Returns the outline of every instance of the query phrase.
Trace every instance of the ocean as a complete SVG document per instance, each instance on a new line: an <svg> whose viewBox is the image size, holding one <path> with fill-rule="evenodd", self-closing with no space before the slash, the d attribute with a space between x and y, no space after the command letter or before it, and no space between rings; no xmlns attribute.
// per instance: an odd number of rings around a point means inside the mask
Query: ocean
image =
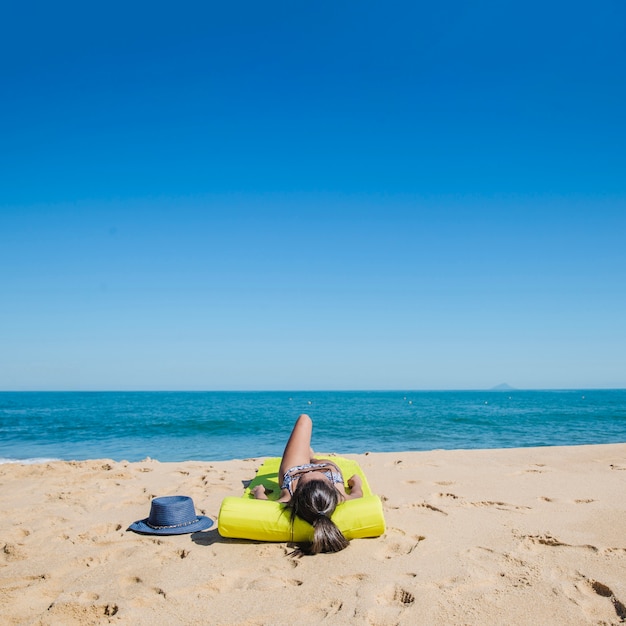
<svg viewBox="0 0 626 626"><path fill-rule="evenodd" d="M222 460L280 455L297 415L308 412L314 423L313 446L316 451L346 453L518 447L626 442L626 390L507 391L237 392L0 392L0 462L41 462L48 459L79 460L101 458L136 461L149 457L163 462L191 460Z"/></svg>

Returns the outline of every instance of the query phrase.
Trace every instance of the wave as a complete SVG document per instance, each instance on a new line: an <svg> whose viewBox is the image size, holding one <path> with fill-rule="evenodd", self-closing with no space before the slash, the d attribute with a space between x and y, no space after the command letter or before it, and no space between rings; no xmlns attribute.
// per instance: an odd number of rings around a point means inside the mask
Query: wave
<svg viewBox="0 0 626 626"><path fill-rule="evenodd" d="M21 459L16 459L6 458L0 457L0 465L5 464L23 464L27 465L47 463L51 462L62 461L62 459L56 458L49 458L41 457Z"/></svg>

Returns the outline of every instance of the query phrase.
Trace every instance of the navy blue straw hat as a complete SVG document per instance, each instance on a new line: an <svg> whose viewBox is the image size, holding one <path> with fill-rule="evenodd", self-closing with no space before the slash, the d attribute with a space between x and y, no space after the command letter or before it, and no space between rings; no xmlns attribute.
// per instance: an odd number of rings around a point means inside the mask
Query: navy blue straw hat
<svg viewBox="0 0 626 626"><path fill-rule="evenodd" d="M144 534L170 535L183 534L204 530L212 526L213 522L209 517L196 515L193 500L187 496L165 496L152 499L150 514L148 518L130 524L129 530Z"/></svg>

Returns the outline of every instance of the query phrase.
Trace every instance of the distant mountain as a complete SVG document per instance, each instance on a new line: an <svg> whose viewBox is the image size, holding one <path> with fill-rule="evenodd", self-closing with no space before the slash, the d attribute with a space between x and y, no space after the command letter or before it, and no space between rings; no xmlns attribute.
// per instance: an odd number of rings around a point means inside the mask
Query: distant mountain
<svg viewBox="0 0 626 626"><path fill-rule="evenodd" d="M512 391L516 389L506 383L503 383L491 388L491 391Z"/></svg>

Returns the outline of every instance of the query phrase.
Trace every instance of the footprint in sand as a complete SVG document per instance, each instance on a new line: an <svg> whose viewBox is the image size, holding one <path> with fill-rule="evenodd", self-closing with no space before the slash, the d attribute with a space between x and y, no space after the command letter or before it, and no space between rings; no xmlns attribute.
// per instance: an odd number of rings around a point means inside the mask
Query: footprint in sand
<svg viewBox="0 0 626 626"><path fill-rule="evenodd" d="M541 535L521 535L519 538L526 547L544 546L551 547L560 547L582 549L589 550L593 552L598 552L598 547L588 544L577 545L573 544L569 544L558 539L549 533L546 533Z"/></svg>
<svg viewBox="0 0 626 626"><path fill-rule="evenodd" d="M19 561L27 559L27 555L23 549L19 544L11 543L5 543L2 549L1 555L6 561L10 562Z"/></svg>
<svg viewBox="0 0 626 626"><path fill-rule="evenodd" d="M404 623L409 616L408 611L412 611L415 608L416 598L412 591L404 586L397 585L386 588L381 594L376 597L376 605L367 609L363 615L356 611L354 617L357 618L355 622L374 625L383 624L395 624ZM412 616L411 623L419 623L417 616Z"/></svg>
<svg viewBox="0 0 626 626"><path fill-rule="evenodd" d="M334 583L340 586L351 586L358 585L368 580L369 575L364 573L359 573L355 574L335 577L331 579Z"/></svg>
<svg viewBox="0 0 626 626"><path fill-rule="evenodd" d="M18 591L21 592L35 585L38 585L50 579L50 575L46 573L37 575L10 577L3 577L2 582L2 593L4 598L8 598L10 593Z"/></svg>
<svg viewBox="0 0 626 626"><path fill-rule="evenodd" d="M392 605L404 608L409 607L415 603L415 595L410 591L400 586L396 586L386 589L383 593L377 597L377 602L382 605Z"/></svg>
<svg viewBox="0 0 626 626"><path fill-rule="evenodd" d="M138 576L130 576L123 578L121 582L126 586L130 586L135 584L139 584L143 583L143 580Z"/></svg>
<svg viewBox="0 0 626 626"><path fill-rule="evenodd" d="M81 557L74 559L73 563L79 565L86 567L95 567L107 562L109 559L108 555L95 557L91 556L84 558Z"/></svg>
<svg viewBox="0 0 626 626"><path fill-rule="evenodd" d="M335 623L336 617L344 608L344 602L338 598L331 598L329 599L319 600L310 604L304 605L302 608L302 615L310 614L315 616L316 623L319 622L326 622Z"/></svg>
<svg viewBox="0 0 626 626"><path fill-rule="evenodd" d="M319 607L323 614L323 619L331 617L336 615L342 610L343 606L343 602L339 599L332 599L324 603Z"/></svg>
<svg viewBox="0 0 626 626"><path fill-rule="evenodd" d="M420 502L418 503L413 503L409 505L409 508L424 508L431 511L447 516L448 513L441 509L433 505L426 502Z"/></svg>
<svg viewBox="0 0 626 626"><path fill-rule="evenodd" d="M108 524L103 524L95 526L87 532L79 534L77 538L81 541L101 542L111 538L106 536L122 530L122 525L114 523L110 523Z"/></svg>
<svg viewBox="0 0 626 626"><path fill-rule="evenodd" d="M500 501L478 501L469 503L471 506L480 507L493 507L500 510L511 511L515 511L528 510L532 507L521 505L516 505Z"/></svg>
<svg viewBox="0 0 626 626"><path fill-rule="evenodd" d="M389 528L385 536L385 540L382 544L382 549L378 552L378 556L388 560L396 557L409 555L416 549L421 541L425 540L425 536L419 535L407 536L405 532L399 529L393 528Z"/></svg>
<svg viewBox="0 0 626 626"><path fill-rule="evenodd" d="M249 580L249 572L246 570L231 570L226 574L222 574L200 584L195 588L202 593L208 592L212 595L216 595L234 590L241 590L247 588Z"/></svg>
<svg viewBox="0 0 626 626"><path fill-rule="evenodd" d="M455 500L459 499L459 496L455 495L457 494L440 492L434 495L439 498L446 498Z"/></svg>
<svg viewBox="0 0 626 626"><path fill-rule="evenodd" d="M502 552L483 546L466 549L464 554L471 563L470 570L480 570L480 579L485 579L495 587L507 586L516 587L530 587L539 576L540 569L536 566L507 552Z"/></svg>
<svg viewBox="0 0 626 626"><path fill-rule="evenodd" d="M82 592L75 592L73 595L76 599L82 602L96 602L101 597L97 593L84 591Z"/></svg>
<svg viewBox="0 0 626 626"><path fill-rule="evenodd" d="M115 616L119 610L118 604L113 603L91 604L97 600L87 600L85 604L79 599L75 600L58 600L52 603L48 609L48 614L56 624L73 623L96 624L101 623L103 618Z"/></svg>
<svg viewBox="0 0 626 626"><path fill-rule="evenodd" d="M576 576L570 580L571 584L564 587L565 594L583 613L588 618L593 618L593 623L602 624L611 624L624 623L626 619L626 607L616 596L614 592L608 585L577 572ZM618 622L613 619L611 615L617 616ZM605 619L599 620L600 615ZM611 604L604 604L607 600Z"/></svg>
<svg viewBox="0 0 626 626"><path fill-rule="evenodd" d="M607 586L595 580L591 579L589 583L593 591L598 595L609 599L612 603L617 616L619 617L621 621L626 621L626 606L620 601L616 597L612 590Z"/></svg>
<svg viewBox="0 0 626 626"><path fill-rule="evenodd" d="M273 591L279 589L284 590L290 587L298 587L302 585L304 581L286 577L269 576L265 575L252 581L247 585L247 589L265 591Z"/></svg>
<svg viewBox="0 0 626 626"><path fill-rule="evenodd" d="M579 504L589 504L594 502L597 500L590 498L579 498L581 499L576 499L575 498L574 503ZM539 500L550 503L555 502L555 499L549 497L543 496L538 498Z"/></svg>

